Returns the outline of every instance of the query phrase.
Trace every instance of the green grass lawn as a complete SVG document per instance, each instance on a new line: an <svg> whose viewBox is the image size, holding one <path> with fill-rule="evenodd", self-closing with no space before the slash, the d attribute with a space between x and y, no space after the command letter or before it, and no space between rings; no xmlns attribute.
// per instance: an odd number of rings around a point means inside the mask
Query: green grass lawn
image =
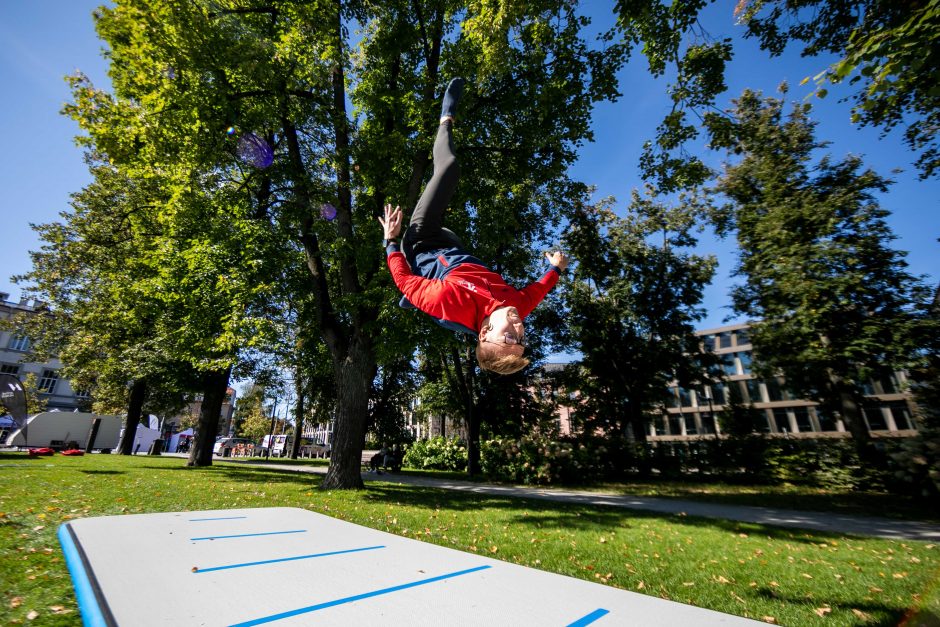
<svg viewBox="0 0 940 627"><path fill-rule="evenodd" d="M6 479L0 499L0 624L71 625L81 624L68 575L55 534L59 523L79 517L168 511L275 506L300 507L392 533L655 596L786 625L896 625L920 610L927 624L934 625L940 612L940 547L931 544L880 540L774 528L753 524L649 514L612 508L579 506L372 482L362 491L319 491L320 476L238 464L218 464L210 468L190 469L182 458L101 456L26 459L24 454L0 454L0 471Z"/></svg>
<svg viewBox="0 0 940 627"><path fill-rule="evenodd" d="M878 516L898 519L927 521L940 523L940 500L881 492L848 491L805 486L786 483L775 485L758 485L723 482L711 479L679 481L662 479L570 486L540 486L544 489L578 490L634 496L643 496L712 502L733 505L745 505L869 516ZM275 464L328 467L329 459L291 459L237 458L233 463ZM483 482L481 477L469 478L465 472L406 469L400 474L448 480Z"/></svg>

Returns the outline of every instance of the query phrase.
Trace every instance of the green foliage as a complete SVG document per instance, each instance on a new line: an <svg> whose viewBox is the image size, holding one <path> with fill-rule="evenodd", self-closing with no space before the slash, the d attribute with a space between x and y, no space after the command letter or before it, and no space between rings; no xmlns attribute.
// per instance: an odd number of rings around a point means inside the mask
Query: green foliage
<svg viewBox="0 0 940 627"><path fill-rule="evenodd" d="M740 252L737 274L745 280L731 291L736 312L756 321L751 328L757 370L768 376L783 375L800 397L816 399L841 412L854 436L862 441L868 435L856 406L860 386L869 379L916 363L928 341L938 333L937 321L926 315L930 294L922 280L907 273L903 253L889 246L894 237L886 221L888 212L879 206L875 195L887 189L889 181L864 168L860 158L851 155L840 161L815 155L826 144L816 139L809 104L796 106L786 115L783 101L747 91L735 102L735 128L731 140L722 146L742 159L726 166L715 190L729 200L727 227L736 231Z"/></svg>
<svg viewBox="0 0 940 627"><path fill-rule="evenodd" d="M455 471L464 470L467 464L467 448L456 438L450 439L438 436L425 440L417 440L407 446L403 461L404 467L420 469L451 470Z"/></svg>
<svg viewBox="0 0 940 627"><path fill-rule="evenodd" d="M616 439L624 434L629 424L636 439L645 439L647 416L661 406L668 384L675 379L686 385L700 377L701 369L711 358L701 352L694 330L705 311L700 307L704 287L714 275L716 259L693 254L696 207L689 202L672 208L652 198L643 198L635 191L626 217L619 217L611 210L612 198L593 206L581 206L574 214L564 241L578 261L567 284L566 300L573 347L582 353L580 381L571 387L580 391L577 423L587 434L599 429Z"/></svg>
<svg viewBox="0 0 940 627"><path fill-rule="evenodd" d="M523 484L540 485L588 482L602 477L601 469L606 450L603 446L593 448L578 442L558 441L536 433L519 439L495 438L481 443L481 469L485 476L491 480Z"/></svg>
<svg viewBox="0 0 940 627"><path fill-rule="evenodd" d="M907 125L904 139L913 152L919 153L916 164L923 179L940 174L940 146L937 142L936 130L940 121L940 15L940 0L903 3L880 0L864 0L848 3L825 0L753 0L739 4L740 19L747 27L748 36L758 38L762 48L774 55L782 54L786 46L796 41L802 43L804 57L834 53L840 58L814 78L819 98L827 95L824 85L846 83L854 88L852 121L860 125L880 127L886 132L899 125Z"/></svg>

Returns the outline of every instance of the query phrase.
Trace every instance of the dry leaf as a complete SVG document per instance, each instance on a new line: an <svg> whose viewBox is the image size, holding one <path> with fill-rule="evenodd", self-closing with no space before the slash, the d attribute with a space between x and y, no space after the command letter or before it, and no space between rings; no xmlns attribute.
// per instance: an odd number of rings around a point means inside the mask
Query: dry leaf
<svg viewBox="0 0 940 627"><path fill-rule="evenodd" d="M694 586L696 584L693 582L683 582L683 584L681 585L688 587Z"/></svg>
<svg viewBox="0 0 940 627"><path fill-rule="evenodd" d="M498 552L498 547L494 545L490 547L489 551L494 554Z"/></svg>
<svg viewBox="0 0 940 627"><path fill-rule="evenodd" d="M38 611L32 610L27 614L26 618L29 620L33 620L36 619L39 615Z"/></svg>
<svg viewBox="0 0 940 627"><path fill-rule="evenodd" d="M805 578L809 579L813 579L813 576L807 573L802 573L802 576Z"/></svg>
<svg viewBox="0 0 940 627"><path fill-rule="evenodd" d="M765 622L772 624L777 624L776 618L772 616L763 616L762 619Z"/></svg>
<svg viewBox="0 0 940 627"><path fill-rule="evenodd" d="M645 583L642 581L641 581L637 584L636 589L639 590L645 589Z"/></svg>
<svg viewBox="0 0 940 627"><path fill-rule="evenodd" d="M717 583L727 584L731 583L731 581L721 575L717 575L719 576L714 577L714 581L719 582Z"/></svg>
<svg viewBox="0 0 940 627"><path fill-rule="evenodd" d="M775 581L770 581L768 585L771 587L775 588L779 587L779 583L778 583Z"/></svg>
<svg viewBox="0 0 940 627"><path fill-rule="evenodd" d="M17 596L12 598L9 604L10 609L15 609L21 605L23 600L22 597Z"/></svg>
<svg viewBox="0 0 940 627"><path fill-rule="evenodd" d="M892 575L894 579L902 579L906 577L907 576L907 572L901 572L899 573L893 573L893 575Z"/></svg>
<svg viewBox="0 0 940 627"><path fill-rule="evenodd" d="M821 608L817 608L813 611L820 617L824 617L833 611L828 607L822 607Z"/></svg>
<svg viewBox="0 0 940 627"><path fill-rule="evenodd" d="M883 588L882 590L881 588L872 586L872 587L869 588L869 592L874 593L879 593L883 592Z"/></svg>
<svg viewBox="0 0 940 627"><path fill-rule="evenodd" d="M852 612L855 616L861 620L865 621L869 621L872 616L860 610L852 608Z"/></svg>

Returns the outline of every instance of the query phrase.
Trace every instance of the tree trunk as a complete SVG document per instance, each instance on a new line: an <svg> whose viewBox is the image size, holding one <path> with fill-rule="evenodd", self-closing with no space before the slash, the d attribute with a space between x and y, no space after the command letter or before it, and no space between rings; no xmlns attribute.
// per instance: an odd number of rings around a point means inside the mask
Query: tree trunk
<svg viewBox="0 0 940 627"><path fill-rule="evenodd" d="M361 338L357 335L350 344L350 349L341 363L335 363L337 397L334 439L329 469L321 484L321 489L358 489L363 487L361 472L361 458L368 412L368 404L372 382L378 369L366 343L370 340Z"/></svg>
<svg viewBox="0 0 940 627"><path fill-rule="evenodd" d="M295 373L295 388L296 394L295 417L295 422L293 440L290 455L290 459L298 459L303 431L305 408L305 387L299 371Z"/></svg>
<svg viewBox="0 0 940 627"><path fill-rule="evenodd" d="M133 382L130 393L127 415L124 427L124 432L118 448L118 453L122 455L132 455L137 431L147 390L147 385L145 379L138 379Z"/></svg>
<svg viewBox="0 0 940 627"><path fill-rule="evenodd" d="M228 385L231 368L223 370L215 370L205 373L203 379L203 398L196 433L187 464L189 466L211 466L214 445L220 416Z"/></svg>

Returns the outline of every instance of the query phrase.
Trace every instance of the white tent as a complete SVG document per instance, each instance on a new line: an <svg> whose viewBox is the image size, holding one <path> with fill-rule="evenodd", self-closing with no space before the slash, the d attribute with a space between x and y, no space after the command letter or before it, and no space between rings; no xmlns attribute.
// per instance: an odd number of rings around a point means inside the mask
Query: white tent
<svg viewBox="0 0 940 627"><path fill-rule="evenodd" d="M34 447L60 446L75 441L80 448L85 448L91 431L93 419L100 417L101 421L94 445L94 449L112 449L117 446L122 420L116 416L98 415L90 413L58 412L43 412L28 418L26 428L13 431L5 442L9 446L25 446L27 442L24 436L28 436L28 445Z"/></svg>

